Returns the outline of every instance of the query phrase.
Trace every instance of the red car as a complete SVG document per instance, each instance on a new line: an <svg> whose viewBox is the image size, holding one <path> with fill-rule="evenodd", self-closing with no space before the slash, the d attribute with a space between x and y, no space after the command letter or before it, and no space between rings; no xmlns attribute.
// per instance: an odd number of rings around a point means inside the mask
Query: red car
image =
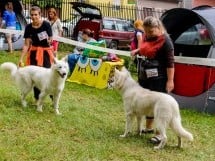
<svg viewBox="0 0 215 161"><path fill-rule="evenodd" d="M129 21L122 19L106 17L102 17L102 14L99 8L95 7L95 6L83 3L75 2L71 2L72 6L73 9L80 14L81 18L79 20L75 25L72 38L76 40L78 40L78 38L80 34L83 29L88 28L93 31L94 31L94 38L97 40L103 39L106 40L107 47L114 49L128 48L128 46L133 38L134 36L134 30L133 26L130 21Z"/></svg>

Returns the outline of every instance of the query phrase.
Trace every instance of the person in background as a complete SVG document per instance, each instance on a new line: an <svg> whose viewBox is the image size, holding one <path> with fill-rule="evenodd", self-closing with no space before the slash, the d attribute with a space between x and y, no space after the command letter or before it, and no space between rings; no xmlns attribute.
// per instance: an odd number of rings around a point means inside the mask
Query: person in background
<svg viewBox="0 0 215 161"><path fill-rule="evenodd" d="M130 45L130 49L132 50L136 50L135 49L139 48L142 43L142 39L144 32L143 25L143 21L141 20L136 20L134 23L135 32L134 33L134 37ZM133 56L135 57L132 57L132 62L133 60L137 68L137 65L138 61L137 56Z"/></svg>
<svg viewBox="0 0 215 161"><path fill-rule="evenodd" d="M83 52L84 48L82 47L81 47L76 46L73 51L73 53L68 55L68 62L70 70L70 75L74 69L75 66L77 62L79 57ZM87 43L92 42L96 42L96 41L93 37L94 32L87 28L83 30L81 36L82 37L78 40L81 42Z"/></svg>
<svg viewBox="0 0 215 161"><path fill-rule="evenodd" d="M134 34L134 38L132 42L135 44L132 46L131 45L131 50L133 50L139 48L142 43L142 39L144 31L143 25L143 21L141 20L136 20L134 23L135 32Z"/></svg>
<svg viewBox="0 0 215 161"><path fill-rule="evenodd" d="M13 10L13 5L12 1L8 1L6 5L5 6L5 11L3 13L2 21L1 25L1 29L4 25L6 28L7 29L12 30L16 30L16 21L17 21L15 12ZM12 34L8 33L7 32L6 37L8 44L8 50L11 54L13 51L12 38Z"/></svg>
<svg viewBox="0 0 215 161"><path fill-rule="evenodd" d="M84 28L81 34L81 38L79 38L79 41L82 42L86 43L91 42L95 42L97 41L93 38L94 32L94 31L89 30L91 29L86 28L85 30ZM81 47L76 46L74 49L74 53L78 54L82 54L82 53L84 49L85 48Z"/></svg>
<svg viewBox="0 0 215 161"><path fill-rule="evenodd" d="M55 9L56 8L49 8L48 11L48 16L47 20L48 20L51 26L53 34L53 38L55 36L62 36L63 29L62 26L61 22L57 15L57 13ZM58 47L59 43L58 41L54 39L52 42L53 49L54 51L54 55L57 56Z"/></svg>
<svg viewBox="0 0 215 161"><path fill-rule="evenodd" d="M50 23L44 20L41 20L41 10L38 6L33 6L30 10L30 14L32 22L26 26L24 33L24 44L23 48L19 62L19 65L22 66L24 57L27 56L26 63L26 65L32 65L39 66L47 68L50 68L53 61L54 56L52 47L50 45L52 41L52 36L53 36L51 27ZM40 91L38 88L34 87L34 96L36 100L37 101L39 97Z"/></svg>
<svg viewBox="0 0 215 161"><path fill-rule="evenodd" d="M167 34L165 29L161 21L155 17L149 16L144 19L143 27L144 29L144 34L142 43L139 48L131 51L131 56L138 54L145 57L139 62L138 68L138 81L140 85L144 88L150 89L155 91L168 93L172 91L174 88L174 49L173 44L170 38ZM146 116L146 129L142 133L149 133L153 132L153 116ZM156 135L151 138L151 142L156 143L160 143L159 131L156 131Z"/></svg>

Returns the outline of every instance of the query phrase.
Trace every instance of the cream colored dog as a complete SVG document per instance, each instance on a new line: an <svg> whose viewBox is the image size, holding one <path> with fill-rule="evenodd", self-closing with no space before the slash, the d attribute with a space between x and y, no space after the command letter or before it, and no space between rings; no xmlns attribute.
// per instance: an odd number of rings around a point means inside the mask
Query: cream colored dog
<svg viewBox="0 0 215 161"><path fill-rule="evenodd" d="M67 61L67 57L65 57L61 60L54 59L54 62L51 68L47 68L30 65L25 67L17 68L16 64L10 62L6 62L2 64L0 66L2 70L6 70L10 71L12 78L19 89L20 89L21 93L21 101L23 106L26 107L27 103L25 99L27 95L32 89L33 87L37 87L41 91L37 103L37 111L42 112L43 101L46 96L48 95L52 95L53 97L53 102L56 114L60 114L59 109L59 102L65 83L69 69Z"/></svg>
<svg viewBox="0 0 215 161"><path fill-rule="evenodd" d="M123 135L119 135L122 137L126 137L131 131L132 127L132 120L135 115L137 120L138 131L141 135L142 127L142 118L147 115L148 116L154 116L154 120L156 128L160 133L161 137L161 141L159 145L154 147L155 149L159 149L164 147L167 141L166 128L169 126L175 132L178 137L178 147L181 147L181 137L186 138L191 141L193 140L192 134L187 131L182 127L179 106L175 99L171 96L167 94L159 92L151 91L143 88L134 80L132 78L129 72L123 67L121 71L116 69L114 74L113 81L111 84L114 88L119 90L122 95L125 110L126 118L126 122L125 131Z"/></svg>

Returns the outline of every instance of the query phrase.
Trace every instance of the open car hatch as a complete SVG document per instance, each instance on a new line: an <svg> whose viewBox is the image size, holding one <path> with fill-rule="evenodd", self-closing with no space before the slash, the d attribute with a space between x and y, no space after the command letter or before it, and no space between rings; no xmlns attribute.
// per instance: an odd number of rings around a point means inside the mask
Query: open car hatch
<svg viewBox="0 0 215 161"><path fill-rule="evenodd" d="M82 18L97 19L102 19L102 14L100 9L92 5L84 3L76 2L71 2L72 6L73 9L80 14Z"/></svg>

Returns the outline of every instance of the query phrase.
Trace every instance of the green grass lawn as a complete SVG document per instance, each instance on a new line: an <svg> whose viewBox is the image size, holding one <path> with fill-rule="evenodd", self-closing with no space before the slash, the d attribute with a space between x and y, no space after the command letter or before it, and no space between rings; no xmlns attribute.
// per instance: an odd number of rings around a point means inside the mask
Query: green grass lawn
<svg viewBox="0 0 215 161"><path fill-rule="evenodd" d="M125 120L121 96L116 91L108 89L103 90L73 83L67 82L60 101L60 108L61 116L56 116L52 107L50 99L46 97L43 113L37 113L32 94L27 97L28 103L28 107L24 108L21 105L19 92L11 79L8 73L0 71L0 161L69 161L83 161L87 160L100 161L107 161L111 160L118 161L207 161L215 161L215 116L195 112L188 110L181 110L182 122L184 127L194 134L194 142L190 143L183 139L184 148L180 149L176 148L177 138L170 130L167 131L168 139L168 144L163 150L157 151L153 150L153 145L148 142L149 138L153 135L136 136L135 132L130 137L122 139L118 136L124 132ZM7 61L18 62L20 52L18 51L13 54L9 54L5 52L0 52L0 63Z"/></svg>

